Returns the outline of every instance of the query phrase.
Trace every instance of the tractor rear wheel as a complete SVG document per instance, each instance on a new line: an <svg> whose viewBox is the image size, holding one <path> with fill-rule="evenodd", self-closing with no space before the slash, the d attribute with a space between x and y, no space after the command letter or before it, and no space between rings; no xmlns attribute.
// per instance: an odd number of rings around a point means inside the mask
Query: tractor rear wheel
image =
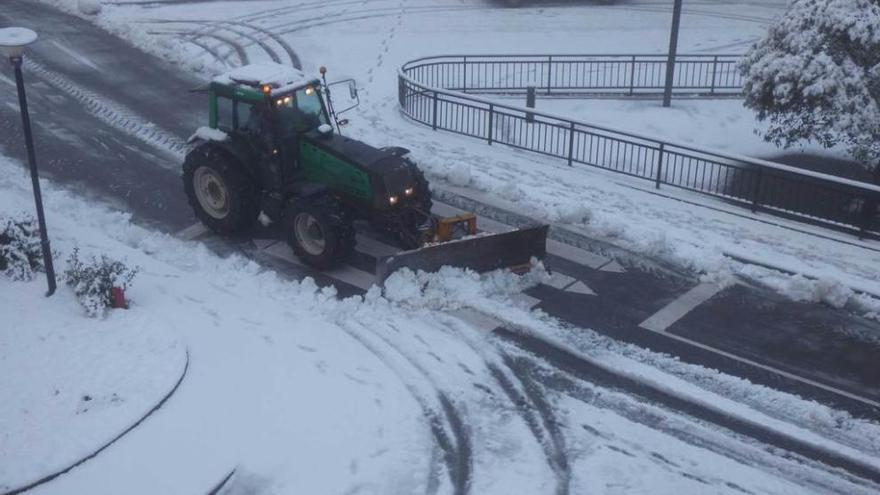
<svg viewBox="0 0 880 495"><path fill-rule="evenodd" d="M183 178L186 196L198 219L214 232L224 235L240 235L249 231L253 226L259 213L259 203L256 185L241 163L230 155L210 145L201 145L187 154L183 167Z"/></svg>
<svg viewBox="0 0 880 495"><path fill-rule="evenodd" d="M288 243L296 254L304 263L321 270L336 266L344 261L353 251L355 244L355 232L352 218L342 205L333 197L329 195L304 198L294 201L285 212L284 217Z"/></svg>

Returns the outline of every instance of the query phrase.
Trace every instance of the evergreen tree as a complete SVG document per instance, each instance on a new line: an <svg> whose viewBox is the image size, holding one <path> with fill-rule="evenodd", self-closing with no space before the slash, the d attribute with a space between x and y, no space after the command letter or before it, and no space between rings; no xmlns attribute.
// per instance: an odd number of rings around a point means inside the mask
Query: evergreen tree
<svg viewBox="0 0 880 495"><path fill-rule="evenodd" d="M769 127L764 139L787 148L800 141L815 141L826 147L843 144L855 159L874 171L874 177L880 179L880 63L880 0L793 0L786 14L770 28L766 38L755 44L739 66L744 77L745 105L757 112L759 121L768 121Z"/></svg>

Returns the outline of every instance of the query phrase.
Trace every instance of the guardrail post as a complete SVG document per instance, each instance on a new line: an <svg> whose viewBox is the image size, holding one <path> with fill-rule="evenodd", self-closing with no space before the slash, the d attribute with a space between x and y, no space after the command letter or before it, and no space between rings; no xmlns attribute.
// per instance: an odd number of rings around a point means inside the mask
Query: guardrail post
<svg viewBox="0 0 880 495"><path fill-rule="evenodd" d="M487 135L488 137L487 142L488 140L488 145L492 145L493 139L493 132L494 128L493 124L494 116L494 105L489 104L488 126Z"/></svg>
<svg viewBox="0 0 880 495"><path fill-rule="evenodd" d="M655 189L659 189L661 182L663 167L663 160L665 149L665 143L661 142L659 148L659 154L657 166L657 171L655 179Z"/></svg>
<svg viewBox="0 0 880 495"><path fill-rule="evenodd" d="M546 88L548 97L551 93L551 82L552 60L552 56L548 56L547 75L547 84Z"/></svg>
<svg viewBox="0 0 880 495"><path fill-rule="evenodd" d="M526 97L526 107L533 109L535 108L536 98L536 87L531 84L525 89L527 90ZM534 123L534 113L527 112L525 117L527 123Z"/></svg>
<svg viewBox="0 0 880 495"><path fill-rule="evenodd" d="M573 167L573 152L574 144L575 126L574 122L570 122L569 135L569 142L568 165Z"/></svg>
<svg viewBox="0 0 880 495"><path fill-rule="evenodd" d="M438 95L437 91L433 91L433 96L432 129L437 131L437 124L438 116L437 118L438 108Z"/></svg>
<svg viewBox="0 0 880 495"><path fill-rule="evenodd" d="M757 212L759 205L759 200L761 188L762 179L763 175L763 168L758 168L758 173L753 193L753 197L751 210L753 213Z"/></svg>
<svg viewBox="0 0 880 495"><path fill-rule="evenodd" d="M874 218L878 213L878 204L880 204L880 196L876 193L867 193L860 214L861 218L859 235L859 239L863 239L867 237L868 231ZM873 175L873 183L880 186L880 162L875 167Z"/></svg>
<svg viewBox="0 0 880 495"><path fill-rule="evenodd" d="M635 66L636 58L634 54L631 58L630 71L629 91L629 95L633 95L634 93Z"/></svg>
<svg viewBox="0 0 880 495"><path fill-rule="evenodd" d="M716 76L718 61L718 56L716 55L713 59L712 76L712 80L710 88L710 94L715 94Z"/></svg>
<svg viewBox="0 0 880 495"><path fill-rule="evenodd" d="M463 69L462 74L463 72L462 83L462 91L465 92L467 91L467 56L463 56Z"/></svg>
<svg viewBox="0 0 880 495"><path fill-rule="evenodd" d="M861 240L867 238L867 233L871 225L872 217L876 214L878 201L874 198L866 196L861 208L860 217L860 227L858 237Z"/></svg>

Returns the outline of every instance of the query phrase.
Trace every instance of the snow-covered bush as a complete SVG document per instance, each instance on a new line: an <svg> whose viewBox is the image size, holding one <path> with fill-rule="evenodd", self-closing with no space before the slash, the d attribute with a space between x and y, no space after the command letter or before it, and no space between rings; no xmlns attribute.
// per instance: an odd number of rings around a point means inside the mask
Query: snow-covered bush
<svg viewBox="0 0 880 495"><path fill-rule="evenodd" d="M740 69L744 77L745 105L757 111L759 120L770 122L764 139L786 147L800 141L815 141L824 146L845 145L852 156L870 168L877 167L880 159L880 0L792 0L787 13L770 28L766 38L755 44L740 64Z"/></svg>
<svg viewBox="0 0 880 495"><path fill-rule="evenodd" d="M103 254L99 260L94 257L84 263L79 257L79 249L74 249L67 262L68 266L64 273L66 283L72 288L78 299L85 309L88 315L93 317L101 315L105 310L113 305L113 298L112 289L116 287L124 290L128 289L139 268L129 268L122 262L111 259Z"/></svg>
<svg viewBox="0 0 880 495"><path fill-rule="evenodd" d="M0 271L6 276L14 280L32 280L35 272L43 269L43 262L38 225L35 218L25 215L16 218L8 217L0 217Z"/></svg>
<svg viewBox="0 0 880 495"><path fill-rule="evenodd" d="M78 0L78 8L81 13L87 15L96 15L100 13L102 9L102 0Z"/></svg>

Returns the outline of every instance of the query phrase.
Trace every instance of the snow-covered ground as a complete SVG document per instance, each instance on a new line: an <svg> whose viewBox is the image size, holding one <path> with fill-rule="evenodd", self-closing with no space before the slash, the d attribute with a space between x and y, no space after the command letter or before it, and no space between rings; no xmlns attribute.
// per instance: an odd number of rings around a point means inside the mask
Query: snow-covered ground
<svg viewBox="0 0 880 495"><path fill-rule="evenodd" d="M562 162L425 129L401 117L396 104L396 71L404 61L427 55L466 53L663 53L667 43L670 7L653 2L629 1L611 4L547 4L514 9L500 8L494 3L453 0L396 0L312 2L137 2L107 3L100 14L89 18L142 48L181 63L185 68L212 74L240 64L276 58L288 63L287 49L294 50L306 73L316 73L318 65L328 65L330 79L355 76L361 87L362 105L347 132L374 144L408 146L436 186L460 186L472 197L500 202L545 221L566 224L640 254L671 262L721 282L739 276L771 286L796 299L822 301L874 315L880 310L880 302L851 289L880 295L880 254L875 243L862 243L851 237L729 207L717 201L669 189L662 192L690 201L682 203L637 190L651 188L645 183L583 167L569 168ZM669 111L650 101L613 101L541 100L538 107L598 123L737 153L772 157L774 149L754 133L754 117L736 100L678 100ZM711 1L685 7L680 44L682 53L740 53L765 32L769 21L784 12L785 0L763 2ZM806 277L792 277L732 260L723 253L787 268ZM849 244L753 221L751 217L845 241ZM76 12L76 0L43 0Z"/></svg>
<svg viewBox="0 0 880 495"><path fill-rule="evenodd" d="M129 294L133 306L98 320L87 318L64 286L49 300L42 298L42 280L0 285L0 309L28 320L1 334L3 371L0 403L54 408L25 419L18 408L3 408L4 437L4 485L15 486L57 465L36 460L53 446L69 457L90 452L142 412L180 371L182 349L189 349L191 367L177 392L158 412L94 459L35 491L39 493L191 493L204 491L235 467L230 493L449 493L468 484L472 493L546 493L566 486L570 493L606 492L717 493L869 493L877 487L853 482L815 463L779 458L754 441L610 389L580 381L575 388L548 389L542 376L571 380L522 351L487 334L457 311L476 311L521 331L580 350L584 359L662 387L687 400L712 406L851 459L875 465L880 453L880 427L815 404L607 339L583 328L575 332L543 314L517 306L509 297L541 278L540 270L524 277L498 273L482 277L451 269L432 275L396 274L384 289L340 301L332 288L318 288L311 279L288 281L238 256L220 259L201 246L132 225L128 216L46 184L44 190L52 242L61 259L76 246L86 253L106 253L142 268ZM14 211L30 203L29 180L22 165L0 160L0 211ZM83 407L81 394L93 395L94 404L110 410L100 422L70 418ZM90 366L96 377L66 376L72 365L75 372ZM64 401L52 399L50 384L61 389ZM62 437L48 434L65 427L76 428ZM14 330L35 332L32 337L16 336ZM38 316L35 306L51 308ZM89 365L93 351L103 353ZM38 368L36 376L20 375Z"/></svg>
<svg viewBox="0 0 880 495"><path fill-rule="evenodd" d="M38 491L45 493L201 493L236 466L232 493L448 493L469 482L472 493L544 493L568 485L570 492L677 493L869 493L877 487L862 485L800 458L778 458L762 444L625 394L584 382L563 391L533 381L540 377L565 378L539 360L487 334L454 312L469 307L517 329L577 350L586 360L663 387L693 402L725 408L727 412L845 456L876 465L880 452L880 426L809 402L599 336L589 330L565 328L552 318L516 306L508 297L532 282L505 274L479 278L454 269L425 279L397 274L383 293L375 288L365 296L342 300L311 282L285 280L238 256L220 259L203 248L130 224L127 215L85 202L58 188L45 188L53 246L65 254L75 246L128 259L143 268L130 292L132 309L99 325L160 314L176 349L189 348L192 367L177 394L157 414L98 457ZM295 2L275 0L251 2L118 2L105 5L95 21L145 48L209 74L226 66L186 37L222 20L220 35L236 41L251 62L286 56L284 46L261 29L269 30L295 50L309 74L325 63L333 76L354 75L363 87L363 103L348 132L373 143L408 146L438 185L466 190L473 196L577 229L636 251L692 268L719 282L741 273L768 282L776 276L722 257L724 250L795 267L823 278L819 283L782 276L779 286L794 285L806 299L857 300L842 284L878 290L880 254L852 244L846 245L634 190L645 185L591 169L573 169L539 157L427 130L403 119L396 109L396 68L407 59L446 52L540 52L660 52L666 41L669 11L650 2L498 10L495 4L458 1ZM704 3L688 12L682 43L685 51L732 51L747 46L782 2L718 2ZM0 209L29 204L29 184L19 165L1 161ZM84 318L64 293L51 300L54 318ZM242 61L236 47L195 37L234 66ZM553 405L550 418L535 417L534 407L535 395ZM9 340L2 352L17 353L29 341ZM532 376L509 363L523 360L538 369ZM5 285L0 287L0 308L12 308ZM95 428L92 439L113 436L112 428ZM77 0L45 0L75 10ZM39 294L39 282L23 285L32 296ZM631 115L622 114L616 127L625 127ZM2 383L0 395L18 387ZM150 403L148 392L133 400ZM723 205L688 196L717 208Z"/></svg>
<svg viewBox="0 0 880 495"><path fill-rule="evenodd" d="M6 491L66 467L98 448L145 414L173 388L185 366L185 349L178 339L172 322L155 313L136 308L131 311L118 311L103 320L84 318L84 311L69 290L62 290L51 299L44 298L46 283L43 275L30 282L13 282L0 276L0 313L4 316L0 329L0 470L0 490ZM0 212L8 212L16 195L8 195L5 188L0 203Z"/></svg>

